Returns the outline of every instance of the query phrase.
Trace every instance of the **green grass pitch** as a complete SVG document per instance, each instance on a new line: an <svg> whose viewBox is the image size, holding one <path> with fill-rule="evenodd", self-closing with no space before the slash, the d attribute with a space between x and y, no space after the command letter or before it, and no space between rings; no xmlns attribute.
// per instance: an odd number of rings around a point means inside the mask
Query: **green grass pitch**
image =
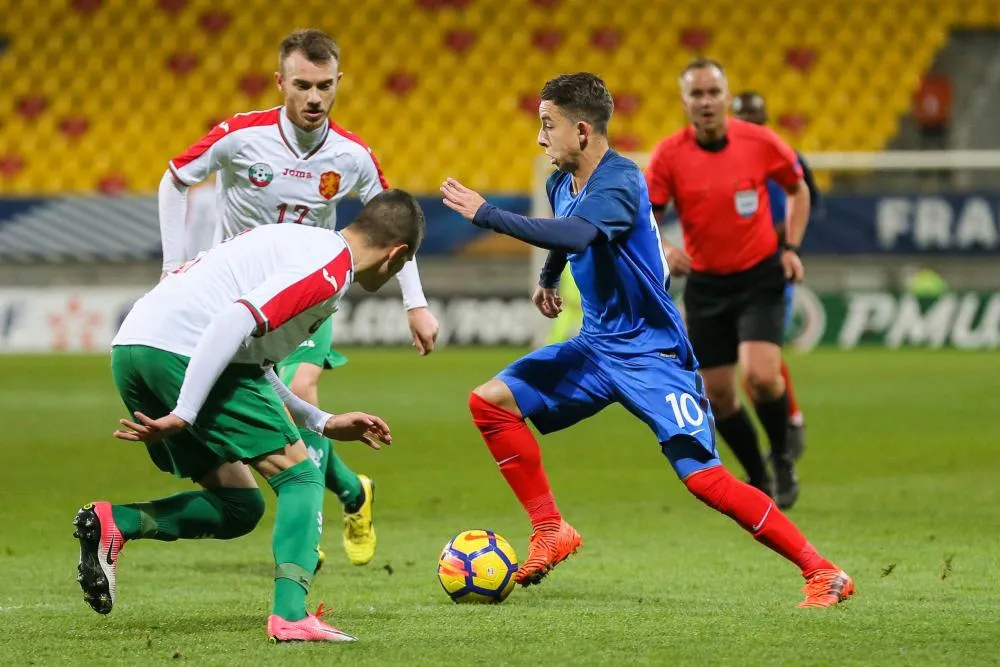
<svg viewBox="0 0 1000 667"><path fill-rule="evenodd" d="M110 438L121 411L105 357L7 357L0 360L0 417L4 471L0 487L0 664L397 664L809 665L814 664L996 664L1000 659L1000 421L1000 359L995 354L913 351L824 351L790 359L808 421L808 446L801 467L802 497L791 515L818 548L855 576L859 595L848 603L829 610L797 610L802 582L795 568L756 543L736 525L693 500L674 476L647 429L618 408L543 441L544 456L561 510L584 535L584 548L537 588L517 589L503 606L455 606L439 587L434 570L440 547L461 529L486 527L504 534L524 556L529 526L467 416L466 393L522 351L444 349L423 360L410 350L348 350L349 366L325 374L321 394L328 409L376 411L393 425L395 445L379 453L349 442L338 446L350 465L376 478L379 551L369 567L350 567L340 547L340 506L328 494L324 540L328 561L309 598L332 607L333 623L361 638L355 645L268 645L264 625L270 607L273 494L265 490L270 512L254 534L234 541L130 542L120 561L118 606L105 618L87 608L74 578L77 553L70 520L78 506L94 498L125 502L153 498L187 488L186 484L156 471L141 448Z"/></svg>

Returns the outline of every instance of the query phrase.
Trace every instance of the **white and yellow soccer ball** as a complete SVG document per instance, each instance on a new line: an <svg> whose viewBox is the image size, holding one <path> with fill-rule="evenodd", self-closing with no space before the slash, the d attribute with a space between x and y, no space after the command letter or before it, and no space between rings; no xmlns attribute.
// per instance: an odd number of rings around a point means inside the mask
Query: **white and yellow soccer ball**
<svg viewBox="0 0 1000 667"><path fill-rule="evenodd" d="M467 530L458 534L445 545L438 562L438 578L444 589L455 603L499 603L508 597L514 586L518 563L516 552L506 539L490 530Z"/></svg>

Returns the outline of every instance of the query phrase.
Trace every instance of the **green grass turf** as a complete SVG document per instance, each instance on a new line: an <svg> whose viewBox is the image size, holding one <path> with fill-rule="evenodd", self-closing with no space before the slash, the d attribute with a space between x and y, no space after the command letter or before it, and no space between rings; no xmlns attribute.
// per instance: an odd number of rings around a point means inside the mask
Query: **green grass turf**
<svg viewBox="0 0 1000 667"><path fill-rule="evenodd" d="M333 623L361 637L354 646L268 645L263 624L269 612L273 494L265 490L270 512L254 534L234 541L131 542L121 560L118 603L112 615L100 618L87 607L74 580L77 554L70 521L78 505L95 498L132 502L186 489L185 483L154 470L141 448L109 437L121 412L104 357L9 357L0 359L0 423L4 428L0 523L0 664L147 664L183 661L195 664L752 664L996 664L1000 627L997 531L1000 524L1000 427L994 419L1000 388L997 355L948 352L822 352L790 359L808 419L808 448L801 466L803 496L791 515L819 549L854 575L859 593L853 601L830 610L797 610L801 580L794 568L686 494L645 428L616 407L573 429L544 439L545 458L561 509L585 537L585 547L538 588L516 590L505 604L489 608L451 604L435 580L434 567L439 550L456 531L485 526L506 535L523 555L529 526L466 415L466 392L519 354L519 350L445 350L422 360L409 350L348 351L352 363L325 375L321 395L333 410L362 409L381 414L393 425L396 445L378 453L357 444L341 444L346 460L378 481L378 555L368 567L350 567L340 547L339 504L328 494L325 537L329 561L310 598L333 606Z"/></svg>

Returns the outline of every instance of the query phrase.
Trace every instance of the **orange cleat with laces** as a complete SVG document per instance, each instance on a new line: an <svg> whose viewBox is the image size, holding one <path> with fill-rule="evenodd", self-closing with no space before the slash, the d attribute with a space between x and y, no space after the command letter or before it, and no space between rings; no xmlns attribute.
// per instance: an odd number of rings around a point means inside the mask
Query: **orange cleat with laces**
<svg viewBox="0 0 1000 667"><path fill-rule="evenodd" d="M325 606L321 603L314 614L309 614L304 618L297 621L288 621L272 613L268 620L268 632L269 640L273 643L281 642L302 641L352 642L358 639L322 621L321 618L326 611Z"/></svg>
<svg viewBox="0 0 1000 667"><path fill-rule="evenodd" d="M528 558L520 565L516 577L516 582L524 586L537 584L557 565L576 552L582 545L582 539L579 533L565 521L539 525L530 536Z"/></svg>
<svg viewBox="0 0 1000 667"><path fill-rule="evenodd" d="M852 578L842 570L835 570L827 569L818 571L808 578L803 590L806 596L805 600L797 606L801 608L809 608L830 607L848 599L855 593L855 587Z"/></svg>

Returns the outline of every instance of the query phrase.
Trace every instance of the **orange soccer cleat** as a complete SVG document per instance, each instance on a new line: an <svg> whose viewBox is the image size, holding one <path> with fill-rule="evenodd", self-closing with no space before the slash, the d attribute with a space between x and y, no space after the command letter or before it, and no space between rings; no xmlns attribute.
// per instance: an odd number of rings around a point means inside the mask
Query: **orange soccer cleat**
<svg viewBox="0 0 1000 667"><path fill-rule="evenodd" d="M805 600L797 606L800 608L813 608L833 606L851 597L855 591L854 581L842 570L827 569L818 571L808 578L803 590L806 596Z"/></svg>
<svg viewBox="0 0 1000 667"><path fill-rule="evenodd" d="M516 582L524 586L539 583L555 566L576 552L582 545L582 539L579 533L564 520L539 525L530 536L528 557L519 567L516 577Z"/></svg>

